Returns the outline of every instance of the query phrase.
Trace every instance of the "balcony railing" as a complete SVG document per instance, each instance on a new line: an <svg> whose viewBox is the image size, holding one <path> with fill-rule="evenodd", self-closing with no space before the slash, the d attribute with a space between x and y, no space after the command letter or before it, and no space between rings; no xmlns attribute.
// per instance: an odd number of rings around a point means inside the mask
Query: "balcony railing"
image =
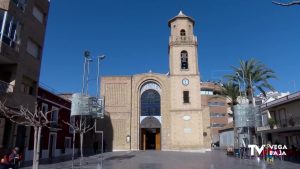
<svg viewBox="0 0 300 169"><path fill-rule="evenodd" d="M257 131L261 131L273 129L289 129L295 127L300 127L300 119L293 119L292 121L288 121L284 123L282 121L281 123L277 122L276 123L273 127L272 129L269 124L266 124L260 127L257 127Z"/></svg>
<svg viewBox="0 0 300 169"><path fill-rule="evenodd" d="M300 97L300 92L296 92L296 93L291 94L275 100L264 104L262 105L261 106L262 109L268 109L266 108L271 107L282 104L289 102L293 100L299 99Z"/></svg>
<svg viewBox="0 0 300 169"><path fill-rule="evenodd" d="M292 127L299 126L300 126L300 119L298 118L292 118L294 119L290 119L285 121L277 122L275 126L278 128Z"/></svg>
<svg viewBox="0 0 300 169"><path fill-rule="evenodd" d="M271 129L269 125L265 125L267 126L257 127L257 131L259 131L270 130Z"/></svg>
<svg viewBox="0 0 300 169"><path fill-rule="evenodd" d="M193 36L170 36L169 41L170 44L197 44L197 37Z"/></svg>
<svg viewBox="0 0 300 169"><path fill-rule="evenodd" d="M6 82L0 80L0 91L1 95L3 93L12 93L13 91L14 86Z"/></svg>

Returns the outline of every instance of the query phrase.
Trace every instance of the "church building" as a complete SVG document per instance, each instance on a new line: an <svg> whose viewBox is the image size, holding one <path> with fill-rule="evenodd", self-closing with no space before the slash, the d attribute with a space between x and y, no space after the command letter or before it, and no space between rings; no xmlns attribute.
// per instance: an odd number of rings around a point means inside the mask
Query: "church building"
<svg viewBox="0 0 300 169"><path fill-rule="evenodd" d="M105 100L105 116L101 124L104 131L104 147L107 151L134 150L148 150L150 149L168 151L205 151L210 150L211 142L209 108L201 105L200 82L200 76L198 64L198 45L197 38L194 34L193 30L195 23L192 17L187 16L181 12L169 21L168 25L170 29L169 46L169 73L163 74L150 72L128 76L109 76L101 78L101 95Z"/></svg>

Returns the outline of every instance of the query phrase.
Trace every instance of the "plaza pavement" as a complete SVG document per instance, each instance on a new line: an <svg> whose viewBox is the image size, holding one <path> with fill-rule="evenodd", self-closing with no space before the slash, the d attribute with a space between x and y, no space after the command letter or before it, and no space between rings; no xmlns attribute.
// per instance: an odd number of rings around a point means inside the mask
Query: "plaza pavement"
<svg viewBox="0 0 300 169"><path fill-rule="evenodd" d="M153 151L120 152L106 153L104 155L103 165L103 169L293 169L300 168L300 164L293 163L285 161L276 161L272 164L267 164L263 161L255 159L241 159L229 156L226 155L224 151L220 150L215 150L215 151L203 153L181 152ZM101 165L99 155L94 155L96 156L85 157L82 162L83 166L78 166L80 160L76 159L74 168L79 169L100 169ZM72 161L66 161L53 164L44 164L40 165L40 169L72 169ZM21 168L24 169L29 169L32 167Z"/></svg>

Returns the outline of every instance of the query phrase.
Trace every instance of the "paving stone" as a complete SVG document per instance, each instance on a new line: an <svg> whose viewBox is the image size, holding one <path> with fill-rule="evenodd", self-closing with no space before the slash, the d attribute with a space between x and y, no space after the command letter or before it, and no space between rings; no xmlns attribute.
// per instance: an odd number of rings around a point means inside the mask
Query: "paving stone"
<svg viewBox="0 0 300 169"><path fill-rule="evenodd" d="M300 168L300 164L285 161L277 160L272 164L268 164L264 161L256 158L248 159L241 159L229 156L227 156L225 152L221 150L215 150L215 151L203 153L181 152L153 151L120 152L117 152L104 154L103 169L291 169ZM75 165L74 169L101 169L101 159L99 155L85 157L82 161L81 167L79 158L75 160ZM46 164L40 165L40 169L72 169L72 161L66 161L58 163L54 164ZM26 167L25 169L30 169L30 167Z"/></svg>

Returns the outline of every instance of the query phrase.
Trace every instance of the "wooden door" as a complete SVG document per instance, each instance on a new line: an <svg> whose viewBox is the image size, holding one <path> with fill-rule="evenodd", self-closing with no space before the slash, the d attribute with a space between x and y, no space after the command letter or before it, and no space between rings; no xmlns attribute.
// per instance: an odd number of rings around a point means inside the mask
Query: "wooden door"
<svg viewBox="0 0 300 169"><path fill-rule="evenodd" d="M145 150L146 148L146 130L145 129L141 129L141 139L140 146L140 150Z"/></svg>
<svg viewBox="0 0 300 169"><path fill-rule="evenodd" d="M161 150L161 138L160 129L158 129L160 128L156 129L155 142L156 146L155 144L155 149L157 150Z"/></svg>

